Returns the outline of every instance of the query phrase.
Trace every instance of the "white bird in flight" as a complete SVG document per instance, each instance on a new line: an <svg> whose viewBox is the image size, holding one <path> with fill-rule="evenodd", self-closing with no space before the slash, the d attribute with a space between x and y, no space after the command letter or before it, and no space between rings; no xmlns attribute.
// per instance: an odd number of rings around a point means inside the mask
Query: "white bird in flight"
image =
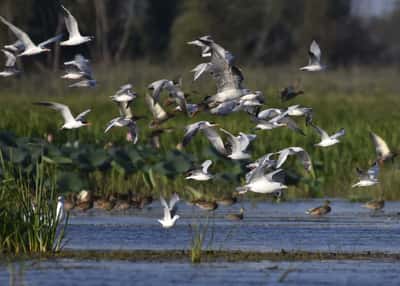
<svg viewBox="0 0 400 286"><path fill-rule="evenodd" d="M360 170L362 169L357 168L357 172L359 177L359 182L355 183L357 184L352 185L352 188L357 187L366 187L374 185L379 183L378 178L379 170L379 166L377 162L375 162L372 166L371 168L366 171Z"/></svg>
<svg viewBox="0 0 400 286"><path fill-rule="evenodd" d="M17 55L20 56L29 56L39 54L45 52L50 52L51 50L44 47L61 39L62 35L58 35L43 42L37 45L35 45L27 34L23 31L9 22L4 18L0 16L0 20L6 25L9 27L9 28L21 42L22 43L24 47L24 51L21 53Z"/></svg>
<svg viewBox="0 0 400 286"><path fill-rule="evenodd" d="M310 155L302 148L300 147L288 147L277 152L276 154L280 154L279 155L275 168L280 168L286 161L289 155L296 155L301 161L304 167L307 171L311 171L312 169L312 163Z"/></svg>
<svg viewBox="0 0 400 286"><path fill-rule="evenodd" d="M188 171L188 176L184 179L191 179L199 181L205 181L209 180L213 178L213 175L208 172L209 167L212 165L212 161L211 160L207 160L203 162L201 166L203 168L199 169L195 169Z"/></svg>
<svg viewBox="0 0 400 286"><path fill-rule="evenodd" d="M75 18L70 12L70 11L63 6L61 6L64 11L65 11L66 15L64 18L65 20L66 27L68 31L69 35L69 39L60 43L61 46L73 46L80 45L90 41L94 38L90 36L82 36L80 33L79 29L78 24Z"/></svg>
<svg viewBox="0 0 400 286"><path fill-rule="evenodd" d="M162 226L164 228L170 228L174 226L176 221L180 218L180 216L176 214L176 203L180 200L178 195L174 194L171 198L169 204L168 204L162 196L160 196L160 200L161 204L163 207L164 211L164 215L162 219L158 219L158 221Z"/></svg>
<svg viewBox="0 0 400 286"><path fill-rule="evenodd" d="M284 175L283 170L281 169L276 170L265 175L264 172L264 168L260 165L252 175L248 182L243 186L237 188L238 193L241 194L245 193L249 191L257 193L263 193L263 194L280 192L283 189L287 189L287 186L280 182L282 174Z"/></svg>
<svg viewBox="0 0 400 286"><path fill-rule="evenodd" d="M311 43L309 50L309 60L308 65L305 66L300 68L301 71L307 71L314 72L324 70L325 68L326 67L321 64L321 50L319 46L315 40Z"/></svg>
<svg viewBox="0 0 400 286"><path fill-rule="evenodd" d="M382 163L389 160L393 160L397 155L396 153L391 151L387 144L381 137L376 134L370 131L370 135L374 145L377 157L377 162Z"/></svg>
<svg viewBox="0 0 400 286"><path fill-rule="evenodd" d="M343 128L334 134L330 136L329 136L327 132L319 127L313 124L310 125L317 131L317 132L321 137L321 141L313 146L326 147L331 146L336 144L340 142L339 139L340 137L345 135L345 129Z"/></svg>
<svg viewBox="0 0 400 286"><path fill-rule="evenodd" d="M69 107L66 105L54 102L37 102L33 104L44 106L46 106L52 109L56 110L60 112L64 120L64 124L62 125L61 129L72 129L79 128L83 126L89 126L90 124L91 123L85 121L85 116L91 111L90 109L86 110L75 117L72 114Z"/></svg>
<svg viewBox="0 0 400 286"><path fill-rule="evenodd" d="M16 59L15 55L11 52L7 50L2 49L2 51L6 57L5 69L4 70L0 72L0 76L3 77L7 77L12 76L19 73L19 71L16 67Z"/></svg>

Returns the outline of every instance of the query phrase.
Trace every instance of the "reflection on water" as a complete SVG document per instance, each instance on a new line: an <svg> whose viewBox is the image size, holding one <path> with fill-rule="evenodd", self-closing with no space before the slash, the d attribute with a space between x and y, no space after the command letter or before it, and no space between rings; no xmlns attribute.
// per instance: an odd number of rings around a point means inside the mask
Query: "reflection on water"
<svg viewBox="0 0 400 286"><path fill-rule="evenodd" d="M28 285L32 286L61 285L156 285L162 284L166 286L173 285L301 285L399 285L400 281L398 274L400 270L400 262L380 261L325 261L303 262L272 262L266 261L254 263L213 263L194 265L186 263L163 263L104 261L79 261L63 259L59 260L40 262L25 262L25 273L21 277L15 278L21 273L14 273L0 266L0 285ZM13 270L17 267L15 262Z"/></svg>

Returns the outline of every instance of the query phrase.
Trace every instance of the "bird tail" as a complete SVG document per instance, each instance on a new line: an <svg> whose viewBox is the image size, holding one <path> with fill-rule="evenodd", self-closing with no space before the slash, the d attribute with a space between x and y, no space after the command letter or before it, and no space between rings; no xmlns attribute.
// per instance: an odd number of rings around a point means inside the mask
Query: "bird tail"
<svg viewBox="0 0 400 286"><path fill-rule="evenodd" d="M245 193L249 191L247 190L249 190L247 186L243 186L241 187L237 187L236 190L238 193L239 194L243 194Z"/></svg>

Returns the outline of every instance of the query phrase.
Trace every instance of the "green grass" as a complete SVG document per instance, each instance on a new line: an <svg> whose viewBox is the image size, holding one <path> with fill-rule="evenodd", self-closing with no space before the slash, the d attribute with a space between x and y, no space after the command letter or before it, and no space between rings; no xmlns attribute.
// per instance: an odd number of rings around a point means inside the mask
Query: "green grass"
<svg viewBox="0 0 400 286"><path fill-rule="evenodd" d="M375 158L374 148L367 132L373 131L385 139L391 148L396 149L399 136L397 125L400 118L398 110L400 84L396 77L395 70L389 68L368 69L358 68L342 69L315 74L304 74L291 67L269 68L271 69L244 67L245 86L254 90L262 90L267 100L266 107L282 107L294 104L299 104L314 108L314 122L331 134L344 127L347 133L340 144L324 149L318 149L313 146L319 139L313 130L304 126L303 120L297 120L308 135L304 137L286 129L278 129L270 131L255 131L259 136L252 146L253 160L268 152L276 151L289 146L299 146L305 148L312 156L316 177L315 181L306 173L295 159L291 159L283 166L302 177L299 183L287 191L287 198L297 198L323 196L331 196L351 198L362 196L377 197L382 189L387 200L400 199L397 187L400 181L398 174L400 166L397 162L383 169L380 178L381 182L380 186L367 189L354 190L349 187L356 179L355 166L366 168ZM127 82L132 82L140 97L133 105L134 114L148 116L148 118L139 122L140 132L139 144L147 144L148 140L150 116L141 96L146 92L145 87L154 80L184 75L183 90L191 95L189 102L199 102L201 98L215 93L215 88L211 79L206 77L195 83L191 82L191 75L187 72L191 67L154 66L147 63L137 62L110 68L101 66L95 67L95 75L99 81L99 86L95 89L72 90L67 88L67 83L50 73L33 74L32 72L18 80L3 81L4 88L0 90L0 105L7 107L0 110L0 129L12 131L20 136L42 137L47 133L55 134L55 145L61 145L68 141L78 140L101 147L110 142L117 145L130 144L125 142L125 130L116 128L107 134L103 133L106 123L112 118L118 116L117 107L108 99L118 87ZM126 191L132 184L136 191L144 190L148 192L183 192L184 186L188 184L181 175L171 180L157 174L153 175L156 186L149 186L142 173L124 175L114 171L114 177L109 174L92 173L92 186L105 192L114 191ZM180 115L166 123L164 127L172 127L176 130L162 137L162 148L159 152L163 153L174 148L182 139L185 125L203 119L216 121L224 128L235 134L240 131L253 132L254 123L245 113L238 113L224 117L216 117L205 114L189 119ZM74 114L80 112L87 108L93 108L87 119L94 125L75 131L60 131L61 117L54 111L41 107L30 105L37 100L50 100L69 104ZM230 168L240 168L240 164L217 157L210 151L209 144L203 136L199 135L184 149L199 163L210 157L218 162L211 167L212 172L221 172ZM292 82L300 77L305 94L285 104L279 102L279 89ZM224 192L229 194L239 182L216 181L218 182L194 183L190 184L206 193ZM22 116L24 120L15 120L15 116Z"/></svg>

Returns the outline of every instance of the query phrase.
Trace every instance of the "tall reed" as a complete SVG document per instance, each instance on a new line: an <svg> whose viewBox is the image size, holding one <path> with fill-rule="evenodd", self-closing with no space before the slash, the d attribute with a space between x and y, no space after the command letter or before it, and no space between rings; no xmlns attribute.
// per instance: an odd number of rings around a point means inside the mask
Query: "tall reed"
<svg viewBox="0 0 400 286"><path fill-rule="evenodd" d="M51 251L58 251L61 249L68 220L68 215L62 222L57 216L56 210L57 208L55 176L55 171L53 167L46 164L42 161L37 162L34 170L27 172L23 172L9 162L4 161L0 152L0 159L2 174L0 189L0 252L8 254L22 254L43 253Z"/></svg>

